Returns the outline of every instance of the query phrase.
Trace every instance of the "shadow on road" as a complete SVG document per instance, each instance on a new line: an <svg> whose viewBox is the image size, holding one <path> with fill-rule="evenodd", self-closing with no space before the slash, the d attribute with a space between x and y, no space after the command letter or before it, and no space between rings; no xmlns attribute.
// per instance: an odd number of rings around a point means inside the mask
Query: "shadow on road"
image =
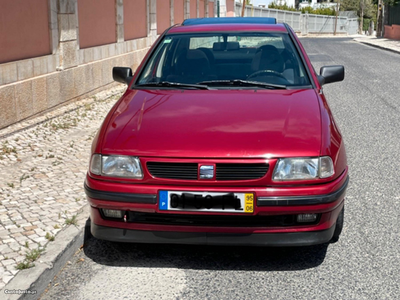
<svg viewBox="0 0 400 300"><path fill-rule="evenodd" d="M283 248L219 246L177 245L119 243L100 240L90 236L86 231L84 254L95 262L103 265L127 267L171 268L211 270L234 270L257 271L282 271L299 270L313 268L321 264L324 260L328 246L328 244L319 245L310 247L299 247Z"/></svg>

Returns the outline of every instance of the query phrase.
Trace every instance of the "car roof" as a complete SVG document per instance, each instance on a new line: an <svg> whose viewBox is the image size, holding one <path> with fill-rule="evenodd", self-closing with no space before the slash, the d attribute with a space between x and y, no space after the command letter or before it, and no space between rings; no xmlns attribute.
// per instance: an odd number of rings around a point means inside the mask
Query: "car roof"
<svg viewBox="0 0 400 300"><path fill-rule="evenodd" d="M187 26L193 25L216 24L228 24L232 23L247 24L276 24L276 18L262 17L239 17L241 18L233 17L225 17L223 18L198 18L186 19L182 24L182 25Z"/></svg>
<svg viewBox="0 0 400 300"><path fill-rule="evenodd" d="M223 18L208 18L186 19L180 24L174 26L167 32L170 33L206 32L235 31L257 31L280 32L288 32L284 24L276 24L276 18L250 17L225 17Z"/></svg>

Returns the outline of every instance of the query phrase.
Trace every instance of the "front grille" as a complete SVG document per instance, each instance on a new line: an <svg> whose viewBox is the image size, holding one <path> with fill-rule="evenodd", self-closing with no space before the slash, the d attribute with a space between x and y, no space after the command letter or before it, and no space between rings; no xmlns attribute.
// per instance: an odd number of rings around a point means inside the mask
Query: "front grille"
<svg viewBox="0 0 400 300"><path fill-rule="evenodd" d="M216 180L246 180L257 179L262 177L268 172L269 165L264 163L258 164L231 164L221 163L216 165Z"/></svg>
<svg viewBox="0 0 400 300"><path fill-rule="evenodd" d="M155 177L169 179L197 180L198 174L198 163L175 163L153 162L147 162L147 168L150 174Z"/></svg>
<svg viewBox="0 0 400 300"><path fill-rule="evenodd" d="M269 164L265 163L216 163L216 180L225 181L252 180L262 178L268 172ZM147 162L147 169L151 175L158 178L171 179L196 180L198 179L198 163L177 163L155 162Z"/></svg>
<svg viewBox="0 0 400 300"><path fill-rule="evenodd" d="M227 227L276 227L289 226L304 225L305 223L300 224L296 222L296 215L268 216L235 216L213 215L200 215L178 214L143 213L135 212L127 212L127 222L147 224L170 225L195 226ZM318 222L318 220L312 223L313 224Z"/></svg>

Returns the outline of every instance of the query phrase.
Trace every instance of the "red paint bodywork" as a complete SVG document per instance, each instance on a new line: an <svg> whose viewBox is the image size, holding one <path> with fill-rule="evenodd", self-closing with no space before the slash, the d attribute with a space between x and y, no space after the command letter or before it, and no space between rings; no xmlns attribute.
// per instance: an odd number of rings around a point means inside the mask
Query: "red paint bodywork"
<svg viewBox="0 0 400 300"><path fill-rule="evenodd" d="M139 156L149 156L190 158L257 158L303 156L318 156L320 152L321 137L320 114L318 99L314 89L306 90L228 90L203 91L193 90L129 90L123 97L109 122L101 147L101 154L125 154Z"/></svg>
<svg viewBox="0 0 400 300"><path fill-rule="evenodd" d="M98 191L145 194L158 194L159 190L226 192L252 192L257 197L324 195L334 192L344 185L348 175L346 155L341 134L336 125L313 68L299 40L294 34L315 87L308 89L275 90L249 89L227 90L182 90L162 89L136 90L128 89L107 116L93 143L92 152L108 155L125 155L138 156L143 167L149 161L176 162L193 162L201 164L213 164L221 162L268 162L270 166L267 175L260 179L240 182L230 181L219 182L215 180L201 181L191 181L153 178L145 167L143 179L106 178L88 173L85 184L90 188ZM88 197L91 208L91 219L95 224L108 227L151 231L245 233L301 232L324 230L333 227L344 204L344 194L339 200L327 204L254 207L254 215L277 215L307 213L321 213L319 224L288 227L266 227L262 228L170 226L149 224L124 223L102 219L98 209L104 208L153 213L167 214L172 212L159 210L157 204L141 204L99 200ZM335 174L330 178L304 181L278 182L272 180L272 173L279 158L330 156L334 162ZM217 31L287 31L283 25L254 25L250 24L181 26L171 28L169 33ZM195 212L177 212L185 214L199 214Z"/></svg>

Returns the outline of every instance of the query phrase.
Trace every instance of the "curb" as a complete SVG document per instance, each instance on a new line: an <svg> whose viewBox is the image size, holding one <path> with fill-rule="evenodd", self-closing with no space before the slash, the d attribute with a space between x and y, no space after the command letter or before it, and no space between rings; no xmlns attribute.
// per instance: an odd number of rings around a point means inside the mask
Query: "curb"
<svg viewBox="0 0 400 300"><path fill-rule="evenodd" d="M369 46L383 50L389 51L393 53L400 54L400 50L396 50L382 46L375 44L364 41L356 40L355 38L355 41L363 44Z"/></svg>
<svg viewBox="0 0 400 300"><path fill-rule="evenodd" d="M83 244L84 240L84 230L89 214L89 205L85 204L78 213L77 218L77 226L69 226L57 234L54 242L48 242L45 252L35 264L33 268L23 270L18 272L14 278L1 290L3 294L0 298L9 300L22 299L39 299L43 293L54 278L64 266L67 262Z"/></svg>

